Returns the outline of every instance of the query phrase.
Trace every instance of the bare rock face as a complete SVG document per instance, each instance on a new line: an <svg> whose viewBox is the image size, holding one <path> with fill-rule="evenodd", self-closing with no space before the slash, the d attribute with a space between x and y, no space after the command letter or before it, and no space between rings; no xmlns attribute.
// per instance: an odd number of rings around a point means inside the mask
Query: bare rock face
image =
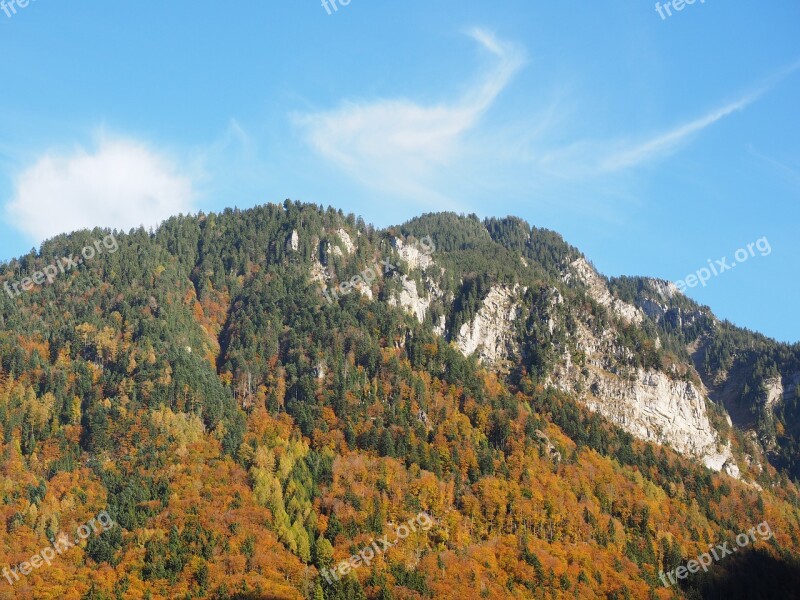
<svg viewBox="0 0 800 600"><path fill-rule="evenodd" d="M419 295L416 282L404 275L402 277L402 284L403 288L398 297L393 297L388 299L388 304L392 306L401 306L416 316L419 322L423 322L431 301Z"/></svg>
<svg viewBox="0 0 800 600"><path fill-rule="evenodd" d="M455 342L463 354L470 355L477 352L479 357L483 362L495 366L508 359L519 351L514 337L511 324L517 318L519 313L518 306L515 300L517 296L517 285L513 289L503 286L493 286L472 322L463 324L455 338Z"/></svg>
<svg viewBox="0 0 800 600"><path fill-rule="evenodd" d="M800 387L800 371L795 373L780 375L765 380L765 392L766 390L765 404L769 409L774 409L782 403L793 399L797 393L798 387Z"/></svg>
<svg viewBox="0 0 800 600"><path fill-rule="evenodd" d="M358 285L355 289L362 295L366 297L370 300L374 300L374 296L371 287L367 285Z"/></svg>
<svg viewBox="0 0 800 600"><path fill-rule="evenodd" d="M673 379L666 373L652 369L617 369L615 361L625 363L630 353L617 342L616 330L612 327L596 333L583 323L578 323L575 347L584 354L586 360L583 369L573 365L569 352L565 352L560 366L555 369L552 382L555 386L579 396L591 410L598 412L639 439L672 446L676 451L702 461L707 467L717 471L724 470L738 479L739 470L733 458L729 442L723 443L709 420L703 393L691 382ZM567 283L573 276L583 283L592 298L629 323L640 324L645 316L641 310L613 296L605 282L584 259L580 258L570 264L564 278ZM651 280L656 295L643 309L650 315L660 317L667 313L665 301L677 293L677 288L669 282Z"/></svg>
<svg viewBox="0 0 800 600"><path fill-rule="evenodd" d="M393 246L398 253L401 259L407 263L410 269L415 269L424 270L434 264L430 254L423 252L416 246L412 244L406 244L401 238L395 238L393 242Z"/></svg>
<svg viewBox="0 0 800 600"><path fill-rule="evenodd" d="M547 456L556 464L560 463L562 457L561 454L553 444L549 438L545 433L538 429L536 429L534 433L544 446Z"/></svg>
<svg viewBox="0 0 800 600"><path fill-rule="evenodd" d="M353 254L355 250L355 245L349 235L344 229L341 228L336 231L337 236L339 237L343 244L348 255Z"/></svg>
<svg viewBox="0 0 800 600"><path fill-rule="evenodd" d="M596 411L640 439L670 446L682 454L692 456L700 460L709 468L718 471L727 465L729 473L733 470L738 477L738 469L733 462L730 446L722 443L708 418L704 400L701 393L693 383L671 379L664 373L652 370L637 369L631 377L620 377L594 369L586 369L590 372L584 377L588 392L584 399L590 410Z"/></svg>
<svg viewBox="0 0 800 600"><path fill-rule="evenodd" d="M326 366L324 361L318 361L314 369L315 374L318 380L324 380L327 372Z"/></svg>
<svg viewBox="0 0 800 600"><path fill-rule="evenodd" d="M653 299L644 299L641 304L641 308L646 315L657 320L665 316L669 309L668 305Z"/></svg>
<svg viewBox="0 0 800 600"><path fill-rule="evenodd" d="M299 236L297 231L293 230L291 234L287 240L287 249L291 249L293 251L297 251L299 248Z"/></svg>
<svg viewBox="0 0 800 600"><path fill-rule="evenodd" d="M569 336L569 345L550 377L551 385L577 396L591 410L599 413L639 439L673 447L678 452L698 460L713 470L726 472L733 477L740 477L729 442L721 440L707 413L703 388L654 369L630 368L633 355L620 341L614 325L598 329L579 317ZM515 323L524 313L521 301L526 288L493 285L471 322L462 324L457 331L446 332L446 317L441 315L433 330L443 337L449 335L464 355L476 355L486 365L501 370L520 353ZM402 289L387 301L390 305L404 308L423 323L434 301L446 300L430 269L436 265L429 255L397 238L392 245L411 270L422 272L422 285L406 275L395 274L401 281ZM645 319L643 311L614 297L602 277L582 258L570 264L564 276L565 281L575 278L583 283L594 300L628 323L639 324ZM662 294L654 294L651 305L643 310L663 316L667 306L660 301L678 292L671 283L655 281ZM565 301L558 289L553 288L549 298L550 314L546 323L551 334L562 325L556 308ZM322 283L327 280L322 265L313 264L312 277ZM347 232L337 231L347 252L352 253L354 247ZM542 437L547 453L557 462L557 450ZM777 381L772 396L776 399L787 392ZM576 352L582 356L581 364L572 364Z"/></svg>
<svg viewBox="0 0 800 600"><path fill-rule="evenodd" d="M800 373L787 373L768 378L764 380L762 401L763 399L763 409L772 413L779 410L789 402L794 399L800 387ZM768 452L773 451L779 446L778 437L775 433L767 434L762 432L757 438L763 450Z"/></svg>
<svg viewBox="0 0 800 600"><path fill-rule="evenodd" d="M331 278L329 271L316 259L311 266L311 279L323 287L326 287Z"/></svg>
<svg viewBox="0 0 800 600"><path fill-rule="evenodd" d="M446 318L444 315L440 315L438 322L434 324L433 328L433 332L440 337L445 337L446 333Z"/></svg>
<svg viewBox="0 0 800 600"><path fill-rule="evenodd" d="M784 394L784 389L782 379L779 375L768 379L764 382L765 386L766 396L765 402L767 407L771 409L775 407L779 402L783 400Z"/></svg>
<svg viewBox="0 0 800 600"><path fill-rule="evenodd" d="M613 296L604 280L584 258L579 258L571 263L563 278L568 283L573 276L583 283L587 288L590 296L601 305L609 309L627 322L639 324L644 320L642 312L636 307Z"/></svg>
<svg viewBox="0 0 800 600"><path fill-rule="evenodd" d="M656 293L664 300L668 300L680 293L677 287L673 283L663 280L650 278L647 281Z"/></svg>
<svg viewBox="0 0 800 600"><path fill-rule="evenodd" d="M423 322L433 299L442 297L443 293L429 273L423 273L424 292L420 296L417 283L406 275L402 275L402 289L398 296L389 299L388 303L393 306L401 306L414 315L421 324ZM423 252L415 245L407 244L399 238L394 238L392 244L401 259L406 262L410 270L425 271L434 265L434 262L429 254ZM436 333L443 336L445 332L444 316L434 328Z"/></svg>
<svg viewBox="0 0 800 600"><path fill-rule="evenodd" d="M313 254L310 272L312 281L318 284L324 288L328 285L329 281L332 279L332 275L327 267L320 262L318 252ZM314 247L320 248L320 239L316 237L312 239Z"/></svg>
<svg viewBox="0 0 800 600"><path fill-rule="evenodd" d="M654 369L619 368L615 363L614 358L624 361L630 352L617 343L613 329L605 329L597 335L580 322L577 332L576 346L585 355L585 364L581 367L573 364L569 352L565 352L559 366L554 369L551 382L555 387L577 395L590 410L598 412L639 439L673 447L676 451L701 461L708 467L717 471L724 469L734 477L739 477L739 470L733 459L729 443L723 443L709 420L703 392L692 382L674 379L665 373Z"/></svg>

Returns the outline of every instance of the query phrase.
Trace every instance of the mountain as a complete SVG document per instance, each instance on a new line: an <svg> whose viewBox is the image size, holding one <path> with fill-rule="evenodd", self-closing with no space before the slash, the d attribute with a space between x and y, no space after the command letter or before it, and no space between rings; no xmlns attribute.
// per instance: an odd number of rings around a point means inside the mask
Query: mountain
<svg viewBox="0 0 800 600"><path fill-rule="evenodd" d="M0 598L720 598L792 598L800 582L800 514L798 510L800 345L788 346L720 321L666 282L644 278L607 279L559 235L514 218L484 220L447 213L425 215L382 231L338 210L288 201L254 208L171 218L154 231L84 231L58 237L0 269L0 392L2 516ZM45 563L32 559L60 533L79 532L102 513L105 525ZM718 556L712 549L733 544L735 553Z"/></svg>

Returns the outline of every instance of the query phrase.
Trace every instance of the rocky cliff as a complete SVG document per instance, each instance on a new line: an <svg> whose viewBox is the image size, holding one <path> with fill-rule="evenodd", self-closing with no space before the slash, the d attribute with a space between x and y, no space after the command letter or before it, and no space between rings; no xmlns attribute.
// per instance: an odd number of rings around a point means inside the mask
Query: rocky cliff
<svg viewBox="0 0 800 600"><path fill-rule="evenodd" d="M544 313L549 336L561 331L567 341L559 347L558 358L547 380L550 385L576 396L591 410L597 412L640 439L670 446L682 454L693 457L715 471L724 471L738 479L740 473L728 439L723 439L712 424L707 407L705 386L687 375L688 366L681 372L631 366L633 352L621 342L619 327L640 327L647 318L661 318L669 312L668 301L679 292L670 283L654 281L655 294L642 307L623 301L612 292L607 281L582 257L564 263L561 280L564 286L581 289L611 316L608 322L577 312L570 328L557 308L566 301L557 287L550 288ZM485 293L472 317L452 331L447 331L445 314L440 314L432 324L435 333L452 341L464 355L475 355L488 368L506 372L523 357L521 327L532 311L526 286L494 284ZM399 290L389 295L388 304L405 309L420 323L424 323L433 306L438 304L446 314L453 309L453 297L442 292L446 271L437 264L436 258L394 236L391 240L392 259L405 265L405 273L393 272L387 279L400 280ZM357 250L356 237L341 229L335 232L345 252L334 246L336 256L354 256ZM311 270L312 277L320 283L326 280L323 265L316 259Z"/></svg>

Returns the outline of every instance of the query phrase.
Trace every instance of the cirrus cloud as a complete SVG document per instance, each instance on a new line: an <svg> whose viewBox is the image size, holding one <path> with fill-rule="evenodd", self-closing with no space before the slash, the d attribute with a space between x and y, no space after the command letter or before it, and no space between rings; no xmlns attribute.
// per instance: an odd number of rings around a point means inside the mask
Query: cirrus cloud
<svg viewBox="0 0 800 600"><path fill-rule="evenodd" d="M358 182L368 187L419 201L433 201L443 205L452 204L447 195L444 173L450 166L457 169L465 156L464 136L475 129L482 116L488 111L525 62L524 52L519 46L500 40L484 29L475 28L466 32L481 48L493 56L495 64L459 97L452 100L431 105L423 105L407 99L380 99L372 101L347 101L337 108L295 116L295 123L302 129L309 144L318 154Z"/></svg>

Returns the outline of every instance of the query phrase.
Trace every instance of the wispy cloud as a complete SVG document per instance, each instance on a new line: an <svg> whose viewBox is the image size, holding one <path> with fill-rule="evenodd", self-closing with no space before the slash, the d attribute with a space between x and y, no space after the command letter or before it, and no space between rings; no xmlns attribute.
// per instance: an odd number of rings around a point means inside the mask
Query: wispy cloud
<svg viewBox="0 0 800 600"><path fill-rule="evenodd" d="M768 156L757 151L752 145L748 145L748 150L750 154L769 166L773 171L779 175L781 179L790 184L796 190L800 190L800 168L789 165L772 157Z"/></svg>
<svg viewBox="0 0 800 600"><path fill-rule="evenodd" d="M294 121L316 153L352 180L386 197L401 198L441 209L464 210L465 204L487 194L497 197L537 197L542 204L564 195L587 197L602 195L628 204L637 200L628 188L637 168L669 158L713 125L749 107L788 75L800 68L800 62L787 66L761 82L759 86L698 116L648 135L636 132L605 139L592 139L581 135L581 120L592 117L574 105L577 101L563 90L556 90L557 100L547 105L544 94L531 103L528 115L505 115L490 128L483 119L526 61L524 49L477 27L466 32L483 50L495 59L492 68L481 74L465 92L453 100L427 106L404 98L364 101L350 100L333 109L294 115ZM584 212L591 209L589 199L576 199L573 203ZM606 202L602 211L610 219L613 209Z"/></svg>
<svg viewBox="0 0 800 600"><path fill-rule="evenodd" d="M194 195L191 179L179 171L171 159L133 139L100 139L94 152L79 148L68 154L47 153L16 176L14 197L5 205L6 219L16 228L38 242L57 234L97 226L124 228L156 225L173 214L191 212Z"/></svg>
<svg viewBox="0 0 800 600"><path fill-rule="evenodd" d="M618 151L600 162L600 168L604 171L614 171L636 166L671 154L693 135L714 124L730 114L744 109L758 98L764 92L762 90L714 110L703 116L643 142L635 143L628 147Z"/></svg>
<svg viewBox="0 0 800 600"><path fill-rule="evenodd" d="M347 101L336 109L294 116L295 122L304 132L308 141L316 152L362 184L374 189L419 201L435 201L441 204L449 201L447 191L440 188L442 170L452 166L465 155L464 136L473 129L513 78L524 62L524 53L515 45L501 41L488 31L477 28L466 33L495 58L497 63L460 97L452 101L426 106L407 99L381 99L374 101Z"/></svg>
<svg viewBox="0 0 800 600"><path fill-rule="evenodd" d="M701 116L649 137L630 137L605 140L580 140L559 149L544 150L534 161L555 171L571 175L595 176L627 170L669 157L686 145L698 134L734 113L742 111L759 99L783 79L800 68L800 60L777 71L758 86L756 90L745 94L734 101L725 103Z"/></svg>

